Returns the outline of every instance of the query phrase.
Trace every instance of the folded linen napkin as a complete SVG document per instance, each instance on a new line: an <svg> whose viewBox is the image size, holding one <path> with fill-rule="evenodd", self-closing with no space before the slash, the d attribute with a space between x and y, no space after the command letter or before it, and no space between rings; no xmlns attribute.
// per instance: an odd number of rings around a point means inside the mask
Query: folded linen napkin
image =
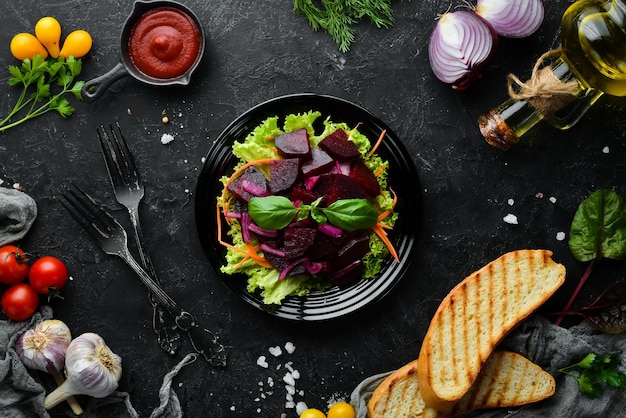
<svg viewBox="0 0 626 418"><path fill-rule="evenodd" d="M579 392L577 380L557 371L559 369L579 361L590 352L602 354L618 353L624 362L619 368L626 373L626 333L611 335L600 332L585 321L568 329L554 325L545 318L537 315L524 322L501 343L500 347L523 355L543 368L556 378L556 392L552 397L540 402L516 408L505 408L486 411L477 411L464 415L468 417L493 418L510 417L561 418L626 417L626 392L607 388L602 397L591 399ZM365 418L367 414L367 403L375 389L390 372L368 377L356 387L351 395L351 403L357 407L357 418Z"/></svg>
<svg viewBox="0 0 626 418"><path fill-rule="evenodd" d="M14 350L16 338L24 332L43 320L52 318L53 314L52 309L48 306L43 306L29 321L19 322L0 320L0 418L51 418L50 414L43 406L43 400L46 394L46 389L43 385L49 386L46 380L40 377L48 377L43 372L27 370ZM108 397L101 399L86 397L81 397L79 402L84 411L81 417L90 418L138 418L138 414L132 405L129 393L117 391ZM179 418L183 415L179 400L175 392L171 387L172 381L182 367L192 362L197 358L197 354L193 353L188 355L168 373L164 376L162 386L159 392L160 405L151 413L150 418ZM67 403L62 403L52 410L54 416L62 416L75 417ZM48 391L54 389L48 386Z"/></svg>
<svg viewBox="0 0 626 418"><path fill-rule="evenodd" d="M0 246L18 241L24 237L34 222L37 216L37 206L35 200L27 194L15 189L0 187Z"/></svg>

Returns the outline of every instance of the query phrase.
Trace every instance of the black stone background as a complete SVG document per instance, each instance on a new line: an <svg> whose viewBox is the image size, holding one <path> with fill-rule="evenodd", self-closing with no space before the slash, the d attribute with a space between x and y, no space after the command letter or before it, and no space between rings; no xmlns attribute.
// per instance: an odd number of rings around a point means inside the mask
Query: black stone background
<svg viewBox="0 0 626 418"><path fill-rule="evenodd" d="M74 280L64 289L65 300L52 302L56 317L68 323L74 334L97 331L125 361L120 390L127 391L141 416L147 416L158 404L157 394L163 376L190 348L185 344L177 357L165 355L155 343L145 289L121 260L103 254L54 199L57 187L71 180L88 189L122 217L125 212L114 200L95 133L96 125L119 120L133 148L147 186L141 211L147 244L167 291L202 320L222 329L222 340L231 346L228 368L219 370L199 361L183 370L173 383L187 417L230 416L296 417L294 409L285 409L285 388L281 380L287 361L300 372L295 399L324 410L331 399L344 398L366 376L397 368L416 357L430 318L442 298L462 278L503 253L520 248L548 248L568 270L567 281L542 311L560 310L586 267L572 257L566 242L555 239L558 231L568 232L577 205L597 188L611 188L626 197L624 99L605 97L571 130L563 133L543 123L519 145L506 153L490 148L482 139L475 123L479 115L505 100L505 75L513 72L526 79L537 57L555 45L561 15L571 1L547 0L545 21L539 32L524 40L500 39L500 48L484 77L466 92L457 92L436 79L429 68L427 45L437 14L444 12L451 3L432 0L394 2L395 27L381 31L368 24L358 25L356 41L348 53L342 53L324 32L314 32L303 18L295 14L290 1L188 0L184 3L201 18L207 35L206 53L189 87L160 88L144 85L129 77L118 82L95 103L75 103L76 113L66 121L51 113L0 135L0 177L9 188L15 183L38 201L39 219L21 245L35 255L53 254L66 260ZM301 92L328 94L347 99L375 113L397 133L412 156L420 176L424 206L418 254L409 273L384 300L354 315L324 324L286 322L252 308L231 293L212 270L196 234L194 206L195 183L212 142L233 119L256 104L278 96ZM33 32L36 21L46 15L57 17L65 33L82 27L94 36L94 48L84 60L83 80L99 76L119 62L119 35L133 3L126 0L23 1L1 3L0 13L0 113L7 114L19 92L6 84L8 64L16 64L9 51L10 38L17 32ZM602 261L577 300L577 305L589 304L609 282L623 281L624 262ZM274 358L267 349L293 342L297 351ZM508 212L519 216L518 226L502 222ZM260 355L268 356L268 370L255 365ZM163 132L176 138L169 146L160 143ZM162 111L172 120L167 126L161 122ZM268 376L276 382L272 389L267 383Z"/></svg>

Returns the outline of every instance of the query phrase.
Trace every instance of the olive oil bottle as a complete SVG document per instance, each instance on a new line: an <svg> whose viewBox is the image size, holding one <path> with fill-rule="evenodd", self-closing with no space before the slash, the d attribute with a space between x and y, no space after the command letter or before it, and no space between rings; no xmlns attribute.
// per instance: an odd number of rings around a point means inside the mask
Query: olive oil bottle
<svg viewBox="0 0 626 418"><path fill-rule="evenodd" d="M544 92L538 91L537 97L525 98L512 98L478 119L479 127L487 142L494 147L506 150L523 135L540 121L545 120L560 129L567 129L573 126L594 103L604 94L615 96L626 96L626 0L578 0L567 9L562 18L561 31L562 42L560 55L549 68L559 86L568 86L574 89L563 94L552 94L551 90ZM536 83L538 87L544 84Z"/></svg>

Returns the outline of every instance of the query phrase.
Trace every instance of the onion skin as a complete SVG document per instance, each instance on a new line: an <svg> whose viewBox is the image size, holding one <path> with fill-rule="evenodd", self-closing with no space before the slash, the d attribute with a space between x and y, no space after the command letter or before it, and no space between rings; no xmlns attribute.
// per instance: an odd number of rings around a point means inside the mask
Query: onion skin
<svg viewBox="0 0 626 418"><path fill-rule="evenodd" d="M431 35L429 42L429 57L431 67L436 77L443 82L452 84L452 88L461 91L466 89L475 81L482 76L482 72L490 62L497 48L498 38L493 28L482 18L473 12L465 10L444 13L439 19L436 26Z"/></svg>
<svg viewBox="0 0 626 418"><path fill-rule="evenodd" d="M475 8L475 12L488 22L500 36L511 38L521 38L529 36L536 32L543 22L545 14L545 8L542 0L478 0Z"/></svg>

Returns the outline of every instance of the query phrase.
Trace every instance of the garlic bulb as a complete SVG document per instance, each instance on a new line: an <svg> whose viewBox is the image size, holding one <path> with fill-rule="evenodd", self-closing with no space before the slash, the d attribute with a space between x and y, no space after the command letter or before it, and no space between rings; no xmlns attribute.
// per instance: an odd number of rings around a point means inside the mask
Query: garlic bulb
<svg viewBox="0 0 626 418"><path fill-rule="evenodd" d="M44 408L49 409L55 406L69 396L82 394L98 398L103 398L112 394L117 387L122 371L121 358L112 352L100 336L94 333L85 333L74 339L67 348L65 370L67 380L44 399Z"/></svg>
<svg viewBox="0 0 626 418"><path fill-rule="evenodd" d="M66 352L71 340L71 333L67 325L61 321L53 319L42 321L33 328L20 335L16 341L15 350L19 357L26 367L42 371L53 374L62 370L65 363Z"/></svg>

